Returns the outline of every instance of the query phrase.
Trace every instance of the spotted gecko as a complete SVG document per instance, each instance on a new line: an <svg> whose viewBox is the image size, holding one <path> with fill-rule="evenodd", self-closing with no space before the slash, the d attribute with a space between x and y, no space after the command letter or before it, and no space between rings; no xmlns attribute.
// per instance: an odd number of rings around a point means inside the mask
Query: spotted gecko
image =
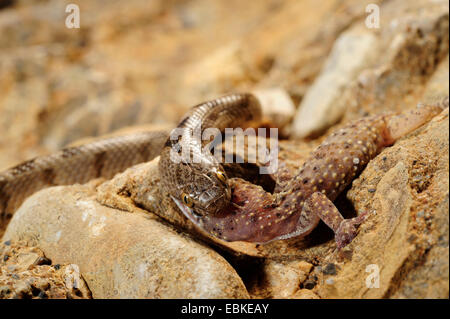
<svg viewBox="0 0 450 319"><path fill-rule="evenodd" d="M233 185L232 199L234 207L219 214L197 217L196 224L213 235L227 241L242 241L262 243L294 237L302 237L308 235L321 220L334 231L337 247L341 248L350 243L357 234L357 227L367 218L367 211L354 218L345 220L333 203L337 197L359 174L371 159L377 156L385 147L390 146L397 140L419 127L441 112L444 107L448 107L448 97L439 105L425 105L400 114L391 113L362 118L342 128L328 136L321 145L316 148L293 179L284 184L279 184L273 194L266 192L262 187L243 181Z"/></svg>

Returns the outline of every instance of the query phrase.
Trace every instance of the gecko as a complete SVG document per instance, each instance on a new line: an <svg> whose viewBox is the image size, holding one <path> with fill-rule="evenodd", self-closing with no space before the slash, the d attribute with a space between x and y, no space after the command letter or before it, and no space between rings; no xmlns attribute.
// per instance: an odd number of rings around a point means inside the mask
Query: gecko
<svg viewBox="0 0 450 319"><path fill-rule="evenodd" d="M242 180L232 186L232 206L216 214L196 215L190 201L178 206L185 215L199 227L216 237L226 241L242 241L263 243L308 235L318 224L321 219L334 232L337 248L341 249L350 243L357 234L357 228L367 218L368 213L364 212L353 218L345 219L333 203L337 197L361 172L371 159L375 158L385 147L389 147L402 137L426 123L448 106L448 97L436 105L423 105L415 109L400 113L388 113L366 117L355 121L332 133L312 153L292 179L285 183L276 185L274 193L266 192L262 187Z"/></svg>

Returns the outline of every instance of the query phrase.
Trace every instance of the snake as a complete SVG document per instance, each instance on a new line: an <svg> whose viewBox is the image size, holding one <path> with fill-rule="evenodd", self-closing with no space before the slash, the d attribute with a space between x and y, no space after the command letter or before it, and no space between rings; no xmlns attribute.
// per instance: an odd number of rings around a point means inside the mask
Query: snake
<svg viewBox="0 0 450 319"><path fill-rule="evenodd" d="M14 213L29 196L42 189L52 186L82 184L100 177L108 179L130 167L139 163L147 162L160 155L159 168L161 179L161 189L167 192L172 199L187 217L213 215L228 205L230 201L230 187L227 182L227 176L222 166L209 150L201 147L207 143L201 140L201 136L195 136L190 139L183 137L173 140L167 130L146 131L107 138L78 146L68 147L49 155L39 156L8 169L0 173L0 219L3 226L11 219ZM186 131L197 132L209 128L215 128L220 132L229 127L239 127L247 122L260 121L262 114L261 105L256 97L249 93L232 93L197 105L191 108L175 128ZM171 160L171 150L176 147L189 149L192 155L200 160L192 163L189 161L175 162Z"/></svg>

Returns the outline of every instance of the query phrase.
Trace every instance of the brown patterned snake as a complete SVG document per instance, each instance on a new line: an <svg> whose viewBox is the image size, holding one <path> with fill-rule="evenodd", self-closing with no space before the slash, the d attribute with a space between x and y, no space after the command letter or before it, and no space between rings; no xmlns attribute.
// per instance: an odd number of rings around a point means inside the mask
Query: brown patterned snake
<svg viewBox="0 0 450 319"><path fill-rule="evenodd" d="M195 213L201 215L218 210L228 204L230 199L230 189L226 182L227 178L220 164L210 153L199 148L191 148L201 160L200 163L174 163L170 158L170 151L172 144L185 143L183 138L176 141L169 140L167 131L137 133L105 139L79 146L67 148L53 154L32 159L0 173L0 213L1 225L5 225L25 199L36 191L50 186L83 183L98 177L110 178L130 166L150 160L160 154L161 187L168 192L179 206L195 204ZM221 130L227 127L238 127L249 121L258 121L261 116L260 104L252 94L232 94L194 106L177 127L181 129L201 130L205 128L217 128ZM201 141L194 139L190 142L202 145Z"/></svg>

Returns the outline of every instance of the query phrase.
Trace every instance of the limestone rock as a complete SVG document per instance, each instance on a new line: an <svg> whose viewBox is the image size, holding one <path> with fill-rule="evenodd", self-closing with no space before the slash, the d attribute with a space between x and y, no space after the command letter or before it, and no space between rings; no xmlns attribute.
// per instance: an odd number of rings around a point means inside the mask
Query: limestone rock
<svg viewBox="0 0 450 319"><path fill-rule="evenodd" d="M250 292L260 297L280 299L293 298L300 298L300 295L305 295L299 291L301 291L300 286L304 283L313 267L313 265L307 262L298 260L282 262L271 260L266 260L261 271L262 273L255 282L250 284Z"/></svg>
<svg viewBox="0 0 450 319"><path fill-rule="evenodd" d="M2 259L0 261L0 298L31 298L35 299L58 298L70 298L68 299L90 298L91 294L85 282L80 273L78 266L74 264L64 265L57 264L51 265L51 260L47 258L39 248L35 247L28 247L24 243L7 241L0 246L0 255Z"/></svg>
<svg viewBox="0 0 450 319"><path fill-rule="evenodd" d="M370 217L361 226L359 235L355 239L343 252L330 255L326 260L340 266L336 274L322 274L319 279L320 284L313 291L323 298L437 298L448 298L448 205L449 187L448 140L449 119L447 109L427 126L420 129L411 136L400 141L380 154L377 158L370 162L360 177L355 181L347 196L351 199L357 211L370 211ZM333 279L327 283L327 279Z"/></svg>
<svg viewBox="0 0 450 319"><path fill-rule="evenodd" d="M295 111L295 107L293 102L291 98L286 91L280 88L268 88L266 89L259 89L252 92L259 100L261 104L264 116L268 118L273 125L281 130L281 135L287 135L286 130L288 125L291 121L294 115Z"/></svg>
<svg viewBox="0 0 450 319"><path fill-rule="evenodd" d="M294 121L292 131L294 136L299 137L306 137L322 131L337 121L342 114L343 110L336 107L335 101L339 98L346 85L354 79L358 72L368 65L373 57L377 42L376 37L366 30L364 31L358 29L351 30L343 34L337 39L325 65L322 71L306 94L300 105Z"/></svg>
<svg viewBox="0 0 450 319"><path fill-rule="evenodd" d="M292 134L298 137L313 137L320 134L344 117L344 123L366 115L386 111L400 111L409 106L421 96L423 84L428 81L448 54L448 4L438 2L428 6L420 1L414 2L412 6L400 1L394 1L381 5L380 10L386 14L381 15L380 25L390 24L389 28L381 28L375 31L356 25L341 35L337 40L324 68L301 102L293 123ZM358 37L366 40L361 42Z"/></svg>
<svg viewBox="0 0 450 319"><path fill-rule="evenodd" d="M90 186L54 187L37 193L28 199L15 214L4 235L4 239L23 240L40 248L55 263L77 263L91 291L94 298L247 298L248 294L240 278L229 264L218 254L204 245L186 236L180 235L172 228L137 210L132 213L112 209L101 205L94 200L95 194Z"/></svg>
<svg viewBox="0 0 450 319"><path fill-rule="evenodd" d="M306 289L301 289L297 291L293 297L293 299L320 299L317 295L310 290Z"/></svg>

